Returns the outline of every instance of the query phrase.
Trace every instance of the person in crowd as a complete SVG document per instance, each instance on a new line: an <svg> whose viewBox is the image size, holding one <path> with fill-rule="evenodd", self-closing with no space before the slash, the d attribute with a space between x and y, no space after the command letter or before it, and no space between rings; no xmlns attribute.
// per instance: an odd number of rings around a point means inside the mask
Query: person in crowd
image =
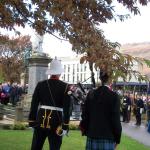
<svg viewBox="0 0 150 150"><path fill-rule="evenodd" d="M123 89L120 87L119 86L117 92L119 96L123 96Z"/></svg>
<svg viewBox="0 0 150 150"><path fill-rule="evenodd" d="M142 98L144 105L143 113L146 114L147 101L147 99L146 95L143 95Z"/></svg>
<svg viewBox="0 0 150 150"><path fill-rule="evenodd" d="M49 149L52 150L60 150L60 149L62 142L62 137L67 134L69 127L69 123L71 112L71 101L69 93L69 90L70 86L66 83L58 79L63 71L63 69L60 61L56 58L54 59L53 59L50 65L50 70L49 68L45 74L50 75L50 79L39 82L36 87L32 98L30 111L29 116L29 126L34 128L31 150L42 150L42 148L46 138L48 137L49 145Z"/></svg>
<svg viewBox="0 0 150 150"><path fill-rule="evenodd" d="M101 69L100 74L100 79L102 83L103 84L96 89L95 89L89 92L85 101L84 108L83 106L81 118L83 118L82 119L79 126L83 135L87 136L86 145L86 150L114 150L120 142L122 130L122 128L120 120L120 102L118 94L110 90L108 86L107 87L107 83L109 79L109 75L103 71Z"/></svg>
<svg viewBox="0 0 150 150"><path fill-rule="evenodd" d="M73 110L75 114L73 115L75 115L74 118L74 119L79 120L80 118L81 107L82 97L82 93L78 87L76 87L74 93L74 94L76 98L75 100L74 98L73 109Z"/></svg>
<svg viewBox="0 0 150 150"><path fill-rule="evenodd" d="M26 94L28 93L28 84L25 84L23 88L23 93Z"/></svg>
<svg viewBox="0 0 150 150"><path fill-rule="evenodd" d="M135 125L140 126L141 124L141 118L144 106L144 103L142 99L140 94L137 94L137 97L135 101L135 106L136 110L135 108L136 123Z"/></svg>
<svg viewBox="0 0 150 150"><path fill-rule="evenodd" d="M131 111L131 104L130 93L125 93L123 99L122 107L123 121L124 122L128 123L130 121Z"/></svg>
<svg viewBox="0 0 150 150"><path fill-rule="evenodd" d="M16 105L18 101L18 95L19 97L18 92L18 88L17 83L13 83L12 86L10 93L10 100L12 104L12 106L16 106Z"/></svg>
<svg viewBox="0 0 150 150"><path fill-rule="evenodd" d="M18 89L18 95L17 102L21 100L21 97L24 93L23 88L24 87L20 84L17 85Z"/></svg>
<svg viewBox="0 0 150 150"><path fill-rule="evenodd" d="M7 82L2 85L3 96L2 94L3 100L3 104L7 105L8 104L10 100L10 96L11 86L9 82L7 84Z"/></svg>
<svg viewBox="0 0 150 150"><path fill-rule="evenodd" d="M146 110L147 114L147 130L150 134L150 97L149 97L147 102L147 106Z"/></svg>
<svg viewBox="0 0 150 150"><path fill-rule="evenodd" d="M119 87L117 91L118 97L119 95L120 103L120 113L121 121L123 121L123 104L122 106L124 98L123 90L122 92L121 87Z"/></svg>

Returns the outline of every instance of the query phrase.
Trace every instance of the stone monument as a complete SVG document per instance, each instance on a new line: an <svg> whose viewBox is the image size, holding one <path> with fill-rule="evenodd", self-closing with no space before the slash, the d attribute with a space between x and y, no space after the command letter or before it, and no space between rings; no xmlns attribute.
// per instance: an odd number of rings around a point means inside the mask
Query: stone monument
<svg viewBox="0 0 150 150"><path fill-rule="evenodd" d="M34 90L35 87L38 82L44 80L48 78L46 74L45 74L48 67L49 62L50 64L50 58L46 55L47 54L43 52L42 43L43 45L43 34L42 36L36 33L35 36L36 34L35 40L32 45L33 48L31 57L29 59L29 79L28 86L29 84L28 90L28 94L33 94Z"/></svg>
<svg viewBox="0 0 150 150"><path fill-rule="evenodd" d="M33 43L32 46L32 52L31 57L27 60L29 60L29 72L28 89L28 93L25 98L24 102L23 107L29 108L30 106L32 95L36 86L38 82L43 80L48 79L48 76L45 74L48 67L48 63L49 64L51 60L46 53L44 53L42 48L43 40L43 36L42 36L38 34L36 34L36 38L35 38Z"/></svg>

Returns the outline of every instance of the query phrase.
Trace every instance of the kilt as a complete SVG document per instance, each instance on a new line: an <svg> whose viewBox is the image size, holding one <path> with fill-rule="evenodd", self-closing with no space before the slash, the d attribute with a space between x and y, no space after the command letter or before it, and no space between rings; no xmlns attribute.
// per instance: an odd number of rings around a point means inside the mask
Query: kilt
<svg viewBox="0 0 150 150"><path fill-rule="evenodd" d="M115 144L113 140L99 139L95 139L87 137L86 146L86 150L114 150L115 148Z"/></svg>

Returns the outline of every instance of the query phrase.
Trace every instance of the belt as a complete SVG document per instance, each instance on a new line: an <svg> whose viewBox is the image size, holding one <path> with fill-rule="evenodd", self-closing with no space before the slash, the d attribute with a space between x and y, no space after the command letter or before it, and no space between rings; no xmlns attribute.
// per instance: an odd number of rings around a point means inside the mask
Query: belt
<svg viewBox="0 0 150 150"><path fill-rule="evenodd" d="M45 109L54 110L59 111L63 111L63 108L51 106L41 105L40 108Z"/></svg>

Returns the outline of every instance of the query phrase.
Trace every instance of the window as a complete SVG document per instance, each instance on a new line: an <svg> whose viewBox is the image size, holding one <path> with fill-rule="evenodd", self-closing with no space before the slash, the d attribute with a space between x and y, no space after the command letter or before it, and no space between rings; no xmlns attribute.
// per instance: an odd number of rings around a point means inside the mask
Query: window
<svg viewBox="0 0 150 150"><path fill-rule="evenodd" d="M65 82L65 75L64 73L63 79Z"/></svg>
<svg viewBox="0 0 150 150"><path fill-rule="evenodd" d="M77 83L79 80L79 74L77 72Z"/></svg>
<svg viewBox="0 0 150 150"><path fill-rule="evenodd" d="M82 82L82 72L80 75L80 79Z"/></svg>
<svg viewBox="0 0 150 150"><path fill-rule="evenodd" d="M64 73L66 70L66 65L64 65Z"/></svg>
<svg viewBox="0 0 150 150"><path fill-rule="evenodd" d="M86 73L84 73L84 82L86 79Z"/></svg>
<svg viewBox="0 0 150 150"><path fill-rule="evenodd" d="M75 72L75 64L73 64L73 75Z"/></svg>
<svg viewBox="0 0 150 150"><path fill-rule="evenodd" d="M83 70L83 65L81 63L81 73Z"/></svg>
<svg viewBox="0 0 150 150"><path fill-rule="evenodd" d="M79 64L77 64L77 72L79 72Z"/></svg>
<svg viewBox="0 0 150 150"><path fill-rule="evenodd" d="M86 72L87 67L85 63L84 66L84 72Z"/></svg>
<svg viewBox="0 0 150 150"><path fill-rule="evenodd" d="M68 73L68 83L70 80L70 75Z"/></svg>
<svg viewBox="0 0 150 150"><path fill-rule="evenodd" d="M70 71L70 65L68 63L68 74Z"/></svg>

